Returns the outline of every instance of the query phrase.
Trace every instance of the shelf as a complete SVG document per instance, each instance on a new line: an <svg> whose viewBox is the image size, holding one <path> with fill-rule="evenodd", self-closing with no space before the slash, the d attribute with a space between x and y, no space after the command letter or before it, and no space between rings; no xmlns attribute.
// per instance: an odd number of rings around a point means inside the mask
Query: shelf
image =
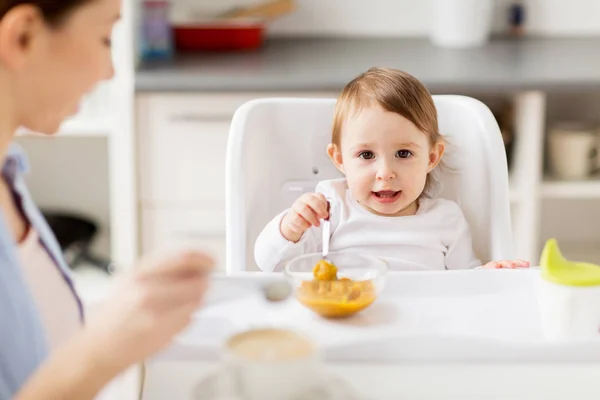
<svg viewBox="0 0 600 400"><path fill-rule="evenodd" d="M541 197L549 199L593 199L600 198L600 176L592 179L576 181L545 180L541 186Z"/></svg>

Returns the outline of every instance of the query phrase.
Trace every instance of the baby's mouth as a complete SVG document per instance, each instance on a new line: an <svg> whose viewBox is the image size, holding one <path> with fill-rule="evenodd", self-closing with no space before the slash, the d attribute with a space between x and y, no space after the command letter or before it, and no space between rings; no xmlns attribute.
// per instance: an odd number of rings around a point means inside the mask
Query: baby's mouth
<svg viewBox="0 0 600 400"><path fill-rule="evenodd" d="M392 202L396 200L400 195L402 191L389 191L385 190L387 191L382 191L372 192L373 197L377 200L381 202Z"/></svg>

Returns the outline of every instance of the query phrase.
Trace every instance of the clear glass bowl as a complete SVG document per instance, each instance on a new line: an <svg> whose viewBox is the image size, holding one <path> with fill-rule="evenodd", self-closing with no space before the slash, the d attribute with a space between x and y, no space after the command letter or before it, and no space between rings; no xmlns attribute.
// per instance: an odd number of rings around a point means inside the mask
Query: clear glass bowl
<svg viewBox="0 0 600 400"><path fill-rule="evenodd" d="M348 252L330 252L327 258L337 269L337 280L331 281L320 281L315 279L313 272L315 265L322 260L322 255L318 253L306 254L293 259L287 263L284 272L286 278L293 288L296 299L302 304L318 314L330 318L346 317L357 313L370 306L377 299L384 287L387 265L384 260L377 257Z"/></svg>

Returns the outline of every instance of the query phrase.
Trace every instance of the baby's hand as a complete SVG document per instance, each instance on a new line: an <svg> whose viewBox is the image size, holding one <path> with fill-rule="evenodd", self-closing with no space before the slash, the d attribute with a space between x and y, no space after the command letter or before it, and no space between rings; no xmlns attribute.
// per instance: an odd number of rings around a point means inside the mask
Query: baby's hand
<svg viewBox="0 0 600 400"><path fill-rule="evenodd" d="M281 233L285 239L294 243L298 241L306 230L312 226L320 226L319 220L329 218L328 203L324 195L319 193L308 193L303 195L295 201L291 208L281 221L280 229Z"/></svg>
<svg viewBox="0 0 600 400"><path fill-rule="evenodd" d="M489 262L480 268L489 269L508 269L525 268L529 268L531 264L527 261L521 260L503 260L499 261L495 261Z"/></svg>

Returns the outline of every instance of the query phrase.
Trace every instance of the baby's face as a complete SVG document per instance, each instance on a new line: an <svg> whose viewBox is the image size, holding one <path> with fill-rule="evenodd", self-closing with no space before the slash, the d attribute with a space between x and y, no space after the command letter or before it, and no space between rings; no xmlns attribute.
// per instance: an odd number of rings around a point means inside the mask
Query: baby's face
<svg viewBox="0 0 600 400"><path fill-rule="evenodd" d="M398 114L386 111L378 105L365 108L345 122L341 135L341 152L333 151L332 158L345 175L353 197L361 204L375 214L389 216L413 215L418 207L416 201L423 192L428 173L435 167L443 151L442 143L431 148L427 135L416 127L412 122Z"/></svg>

